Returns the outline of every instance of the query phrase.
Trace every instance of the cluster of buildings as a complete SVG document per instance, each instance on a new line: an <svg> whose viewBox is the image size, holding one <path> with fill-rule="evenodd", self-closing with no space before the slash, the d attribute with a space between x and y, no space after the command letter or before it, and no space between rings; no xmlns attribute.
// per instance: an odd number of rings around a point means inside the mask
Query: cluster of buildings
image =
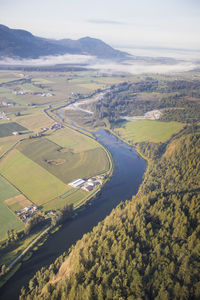
<svg viewBox="0 0 200 300"><path fill-rule="evenodd" d="M52 97L54 95L50 93L40 93L42 94L37 94L40 95L42 97Z"/></svg>
<svg viewBox="0 0 200 300"><path fill-rule="evenodd" d="M5 112L0 112L0 120L10 120L10 119L6 114Z"/></svg>
<svg viewBox="0 0 200 300"><path fill-rule="evenodd" d="M102 184L103 176L98 176L90 178L88 180L80 179L78 179L68 184L72 187L75 188L80 188L88 192L93 190L95 188L100 184Z"/></svg>
<svg viewBox="0 0 200 300"><path fill-rule="evenodd" d="M21 220L26 223L33 215L38 209L38 207L36 206L26 206L28 207L24 207L23 209L16 211L15 212L16 216L20 217Z"/></svg>
<svg viewBox="0 0 200 300"><path fill-rule="evenodd" d="M0 106L8 107L13 106L15 105L11 102L3 101L1 103L0 101Z"/></svg>
<svg viewBox="0 0 200 300"><path fill-rule="evenodd" d="M26 95L30 93L31 91L18 90L13 92L15 95ZM49 93L42 93L34 92L36 93L32 93L30 94L37 95L43 97L51 97L54 95L48 92Z"/></svg>
<svg viewBox="0 0 200 300"><path fill-rule="evenodd" d="M20 90L18 91L17 91L12 92L16 95L25 95L29 93L26 91Z"/></svg>

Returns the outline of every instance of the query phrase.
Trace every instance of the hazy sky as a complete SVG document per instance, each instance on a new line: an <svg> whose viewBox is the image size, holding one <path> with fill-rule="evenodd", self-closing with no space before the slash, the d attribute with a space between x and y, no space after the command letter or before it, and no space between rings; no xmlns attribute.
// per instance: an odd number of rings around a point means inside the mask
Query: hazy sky
<svg viewBox="0 0 200 300"><path fill-rule="evenodd" d="M157 46L160 47L183 48L200 50L200 0L0 0L0 23L8 26L12 28L19 28L29 30L35 35L52 38L71 38L76 39L85 36L89 36L103 39L106 42L116 47L153 47Z"/></svg>

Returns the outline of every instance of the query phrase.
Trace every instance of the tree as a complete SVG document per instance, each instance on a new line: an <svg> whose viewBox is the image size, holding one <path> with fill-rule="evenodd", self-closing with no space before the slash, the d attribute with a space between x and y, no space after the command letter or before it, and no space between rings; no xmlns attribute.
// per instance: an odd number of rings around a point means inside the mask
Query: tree
<svg viewBox="0 0 200 300"><path fill-rule="evenodd" d="M1 268L1 275L4 275L6 272L6 267L4 263Z"/></svg>
<svg viewBox="0 0 200 300"><path fill-rule="evenodd" d="M56 226L57 223L56 218L54 215L52 216L51 217L51 224L52 226Z"/></svg>

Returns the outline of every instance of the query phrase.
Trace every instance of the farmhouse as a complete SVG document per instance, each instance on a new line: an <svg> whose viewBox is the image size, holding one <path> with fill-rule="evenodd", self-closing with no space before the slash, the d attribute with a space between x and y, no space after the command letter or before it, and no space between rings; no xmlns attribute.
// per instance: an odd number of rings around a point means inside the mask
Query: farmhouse
<svg viewBox="0 0 200 300"><path fill-rule="evenodd" d="M25 222L27 222L27 221L38 209L38 207L36 206L26 206L28 207L24 207L23 209L16 211L15 210L15 214L19 217Z"/></svg>
<svg viewBox="0 0 200 300"><path fill-rule="evenodd" d="M51 128L53 130L57 130L62 128L63 126L62 125L58 123L54 123Z"/></svg>
<svg viewBox="0 0 200 300"><path fill-rule="evenodd" d="M81 187L85 182L85 180L81 179L77 179L76 181L69 183L69 185L75 188Z"/></svg>

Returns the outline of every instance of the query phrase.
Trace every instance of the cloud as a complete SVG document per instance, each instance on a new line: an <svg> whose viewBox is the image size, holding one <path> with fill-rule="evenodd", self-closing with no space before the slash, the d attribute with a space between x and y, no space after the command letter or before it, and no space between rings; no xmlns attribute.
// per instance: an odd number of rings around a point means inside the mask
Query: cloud
<svg viewBox="0 0 200 300"><path fill-rule="evenodd" d="M127 25L130 23L124 22L111 20L99 19L90 19L86 21L89 23L95 24L99 24L114 25Z"/></svg>

